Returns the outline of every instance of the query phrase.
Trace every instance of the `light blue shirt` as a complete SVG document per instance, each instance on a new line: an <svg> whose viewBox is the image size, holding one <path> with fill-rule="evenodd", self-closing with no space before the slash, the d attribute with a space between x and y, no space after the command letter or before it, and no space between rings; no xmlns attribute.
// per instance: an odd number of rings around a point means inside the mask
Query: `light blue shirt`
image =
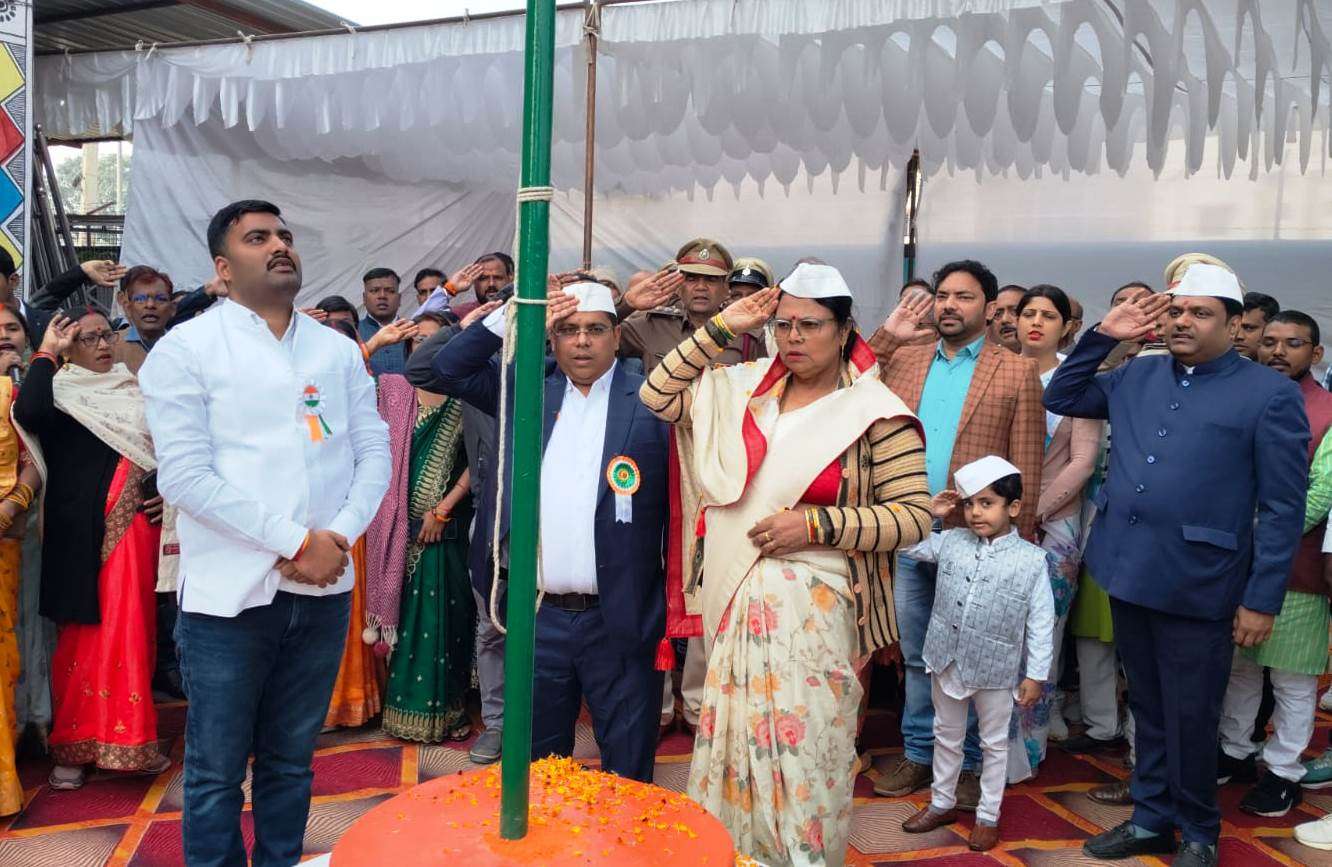
<svg viewBox="0 0 1332 867"><path fill-rule="evenodd" d="M944 353L942 340L936 345L936 351L923 387L918 413L925 432L927 476L931 493L936 494L949 487L949 471L955 440L965 401L985 338L984 333L974 341L961 349L950 360Z"/></svg>

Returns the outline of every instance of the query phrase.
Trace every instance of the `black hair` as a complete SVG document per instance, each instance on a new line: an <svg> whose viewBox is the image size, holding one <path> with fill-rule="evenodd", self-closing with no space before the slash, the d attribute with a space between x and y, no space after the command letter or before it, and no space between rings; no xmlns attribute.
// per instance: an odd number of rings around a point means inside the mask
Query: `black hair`
<svg viewBox="0 0 1332 867"><path fill-rule="evenodd" d="M275 204L262 200L241 200L227 205L217 211L211 219L207 231L207 241L210 254L214 257L224 256L226 235L230 228L240 220L242 216L252 213L268 213L281 219L281 211Z"/></svg>
<svg viewBox="0 0 1332 867"><path fill-rule="evenodd" d="M1153 288L1145 282L1139 281L1132 281L1122 285L1116 289L1112 293L1110 297L1110 301L1112 305L1120 293L1132 288L1141 288L1145 289L1149 292L1154 293Z"/></svg>
<svg viewBox="0 0 1332 867"><path fill-rule="evenodd" d="M363 283L367 283L373 279L392 278L396 286L401 283L399 275L394 270L384 267L376 267L366 272L363 276Z"/></svg>
<svg viewBox="0 0 1332 867"><path fill-rule="evenodd" d="M1002 497L1008 505L1022 498L1023 490L1021 475L1014 473L995 480L990 486L998 496Z"/></svg>
<svg viewBox="0 0 1332 867"><path fill-rule="evenodd" d="M1020 317L1023 311L1032 299L1039 298L1044 298L1050 301L1060 315L1065 325L1072 317L1072 312L1070 300L1065 292L1058 287L1050 284L1038 284L1026 290L1016 309L1016 314Z"/></svg>
<svg viewBox="0 0 1332 867"><path fill-rule="evenodd" d="M1304 312L1292 309L1288 309L1277 312L1266 324L1285 323L1306 328L1310 333L1310 339L1315 344L1321 343L1321 336L1319 326L1315 319Z"/></svg>
<svg viewBox="0 0 1332 867"><path fill-rule="evenodd" d="M327 320L326 325L359 344L359 336L356 327L351 323L344 319L335 319L331 320Z"/></svg>
<svg viewBox="0 0 1332 867"><path fill-rule="evenodd" d="M12 256L7 249L0 247L0 276L7 279L13 275L17 270L16 264Z"/></svg>
<svg viewBox="0 0 1332 867"><path fill-rule="evenodd" d="M481 264L487 261L498 261L506 268L506 273L512 275L515 271L515 266L514 261L511 256L503 252L498 251L485 254L477 258L473 264Z"/></svg>
<svg viewBox="0 0 1332 867"><path fill-rule="evenodd" d="M1245 311L1245 306L1239 302L1229 298L1217 298L1222 302L1226 315L1227 320L1234 317L1242 316Z"/></svg>
<svg viewBox="0 0 1332 867"><path fill-rule="evenodd" d="M942 282L953 273L962 272L968 273L980 283L986 302L991 302L995 300L999 291L997 279L993 273L983 264L974 260L960 260L945 264L934 273L933 278L934 292L936 293Z"/></svg>
<svg viewBox="0 0 1332 867"><path fill-rule="evenodd" d="M316 304L315 308L329 314L338 313L350 313L354 324L359 324L359 315L355 306L342 295L331 295L322 299Z"/></svg>
<svg viewBox="0 0 1332 867"><path fill-rule="evenodd" d="M934 294L934 287L929 281L922 278L915 278L903 284L899 292L899 297L904 294L910 289L914 287L918 287L931 294Z"/></svg>
<svg viewBox="0 0 1332 867"><path fill-rule="evenodd" d="M1014 291L1021 292L1025 294L1028 290L1028 288L1019 284L1006 284L998 288L996 295L1006 291Z"/></svg>
<svg viewBox="0 0 1332 867"><path fill-rule="evenodd" d="M1265 323L1270 322L1281 310L1279 302L1271 296L1260 292L1245 292L1242 313L1246 313L1255 310L1260 310L1263 314Z"/></svg>
<svg viewBox="0 0 1332 867"><path fill-rule="evenodd" d="M443 272L437 269L431 268L423 268L417 272L413 280L413 287L417 287L422 280L428 277L436 277L442 282L448 279Z"/></svg>

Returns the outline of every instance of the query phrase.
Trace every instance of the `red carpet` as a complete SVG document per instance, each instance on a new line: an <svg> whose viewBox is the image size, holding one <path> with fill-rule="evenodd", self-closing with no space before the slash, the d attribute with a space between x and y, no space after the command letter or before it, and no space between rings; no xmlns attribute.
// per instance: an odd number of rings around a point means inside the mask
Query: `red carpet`
<svg viewBox="0 0 1332 867"><path fill-rule="evenodd" d="M899 823L927 800L927 791L901 800L874 797L870 772L857 781L856 817L847 864L859 866L906 862L943 867L954 864L1059 865L1088 863L1078 851L1083 839L1126 818L1128 810L1095 806L1082 793L1125 773L1116 758L1074 758L1053 747L1038 780L1009 789L1004 805L1001 847L983 856L968 852L965 845L972 820L922 836L905 835ZM48 766L31 763L21 769L28 796L25 812L0 824L0 864L4 867L99 867L104 864L167 867L181 864L180 829L183 704L162 707L162 737L177 765L157 779L97 773L77 792L53 792L44 785ZM322 735L315 763L314 801L304 845L309 855L327 852L345 829L366 809L415 783L470 767L464 745L424 747L388 739L374 726ZM1332 810L1332 791L1310 793L1305 804L1283 819L1256 819L1236 810L1244 787L1230 785L1221 792L1225 814L1221 864L1248 867L1273 864L1332 865L1332 853L1316 852L1293 842L1291 827ZM685 787L691 741L674 733L661 744L656 776L659 784L679 791ZM882 744L875 754L894 753L896 718L883 712L867 720L866 741ZM575 754L595 765L596 753L589 727L581 725ZM1332 718L1321 713L1313 744L1325 745ZM247 842L253 839L247 812L244 825ZM1142 864L1166 864L1169 860L1143 859Z"/></svg>

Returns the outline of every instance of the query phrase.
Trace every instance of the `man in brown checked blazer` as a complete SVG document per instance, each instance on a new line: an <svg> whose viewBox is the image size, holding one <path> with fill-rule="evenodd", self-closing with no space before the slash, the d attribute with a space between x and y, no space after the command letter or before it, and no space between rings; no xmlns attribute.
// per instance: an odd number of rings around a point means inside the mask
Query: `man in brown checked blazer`
<svg viewBox="0 0 1332 867"><path fill-rule="evenodd" d="M986 322L993 316L998 290L997 278L982 263L966 260L945 265L934 276L935 298L922 293L905 299L869 341L881 360L884 382L918 415L925 431L927 472L932 495L951 487L954 470L987 455L997 455L1014 463L1022 471L1024 490L1039 491L1046 427L1036 362L986 339ZM906 674L906 697L902 720L904 754L896 763L882 769L875 788L879 794L901 797L928 785L932 779L933 713L930 684L921 653L933 603L935 580L931 567L900 555L894 583L894 597ZM964 772L957 789L958 808L973 808L979 796L979 745L973 723L964 748ZM1017 523L1022 535L1031 539L1035 528L1035 497L1024 499ZM921 323L932 309L940 340L920 345Z"/></svg>

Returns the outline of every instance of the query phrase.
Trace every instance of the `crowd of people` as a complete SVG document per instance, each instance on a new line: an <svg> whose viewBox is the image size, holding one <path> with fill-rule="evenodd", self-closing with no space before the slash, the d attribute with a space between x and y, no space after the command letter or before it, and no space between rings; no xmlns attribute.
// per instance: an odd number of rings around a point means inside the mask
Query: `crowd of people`
<svg viewBox="0 0 1332 867"><path fill-rule="evenodd" d="M1306 763L1328 653L1332 488L1332 394L1313 375L1323 356L1318 322L1244 286L1226 263L1201 253L1175 258L1159 286L1133 281L1109 293L1110 313L1084 328L1082 304L1056 285L1003 285L982 262L959 260L905 286L885 323L859 323L842 274L812 256L786 274L699 237L663 266L619 280L601 268L548 277L534 690L533 755L571 755L580 708L589 710L603 770L650 781L658 739L675 726L695 739L687 793L727 825L740 851L770 865L844 863L855 777L872 763L859 743L873 665L895 664L902 680L901 753L878 758L872 774L880 796L930 795L903 830L923 834L976 812L970 847L983 852L999 843L1004 786L1037 776L1051 746L1082 755L1129 750L1132 778L1086 793L1099 803L1133 805L1131 819L1084 844L1099 859L1178 852L1175 864L1217 864L1218 785L1249 784L1239 809L1260 816L1284 816L1308 789L1332 785L1332 751ZM187 699L183 835L189 865L243 865L242 786L252 756L256 864L299 861L319 731L373 722L406 741L467 743L474 763L502 755L504 619L509 550L513 370L503 363L515 264L495 251L452 271L420 269L408 291L391 267L368 270L358 299L334 294L302 310L299 244L274 204L242 200L218 211L207 229L216 278L186 293L154 267L90 261L18 300L13 261L0 259L0 587L0 731L38 730L53 761L51 789L79 789L89 769L156 775L172 765L158 747L154 693ZM23 809L12 737L0 737L0 815ZM1332 850L1332 817L1296 828L1301 843ZM118 314L72 299L88 284L115 290Z"/></svg>

